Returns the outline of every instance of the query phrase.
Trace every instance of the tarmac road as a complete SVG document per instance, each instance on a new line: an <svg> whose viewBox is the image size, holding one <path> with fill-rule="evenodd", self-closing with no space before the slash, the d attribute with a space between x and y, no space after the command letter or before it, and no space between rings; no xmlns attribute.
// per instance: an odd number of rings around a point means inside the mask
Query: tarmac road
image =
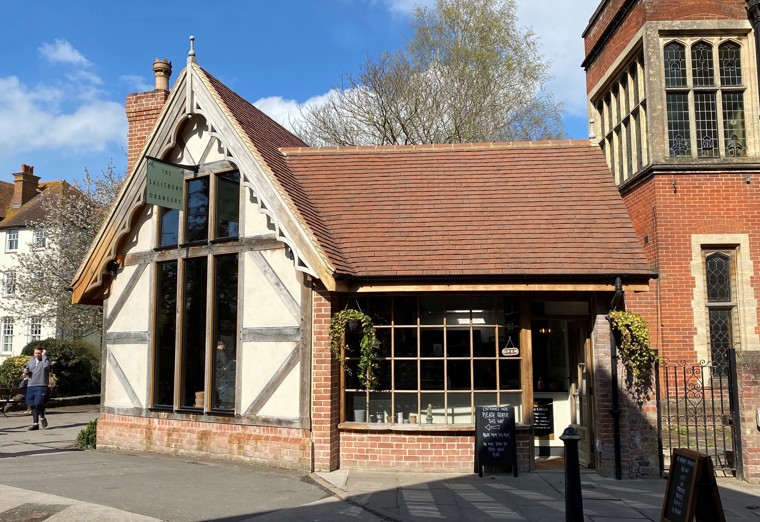
<svg viewBox="0 0 760 522"><path fill-rule="evenodd" d="M304 473L224 463L190 461L186 459L148 454L127 454L99 451L82 451L70 449L78 432L97 416L97 406L79 406L48 410L49 429L27 432L30 417L20 412L9 413L9 418L0 418L0 486L0 521L45 520L55 521L76 520L154 520L175 521L302 520L325 521L382 520L359 506L340 500L314 482Z"/></svg>

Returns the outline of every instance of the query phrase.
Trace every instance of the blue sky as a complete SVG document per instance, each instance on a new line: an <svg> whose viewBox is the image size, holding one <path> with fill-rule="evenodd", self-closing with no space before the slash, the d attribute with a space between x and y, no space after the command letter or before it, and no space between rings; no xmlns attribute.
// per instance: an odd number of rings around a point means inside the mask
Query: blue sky
<svg viewBox="0 0 760 522"><path fill-rule="evenodd" d="M127 94L153 89L152 63L155 58L168 58L173 64L172 84L186 63L190 35L194 35L198 64L277 120L282 122L302 104L324 95L339 82L343 74L355 72L367 58L402 47L409 36L410 13L417 2L432 6L433 0L229 0L222 2L163 0L98 1L72 0L68 2L0 0L5 25L0 33L0 180L10 181L22 163L31 164L42 180L80 179L85 168L96 174L112 161L117 171L125 171L127 123L123 107ZM571 138L587 138L584 72L579 66L583 58L582 33L599 0L577 0L547 3L534 0L517 0L519 25L532 28L541 41L543 54L551 61L554 79L547 87L565 106L565 130Z"/></svg>

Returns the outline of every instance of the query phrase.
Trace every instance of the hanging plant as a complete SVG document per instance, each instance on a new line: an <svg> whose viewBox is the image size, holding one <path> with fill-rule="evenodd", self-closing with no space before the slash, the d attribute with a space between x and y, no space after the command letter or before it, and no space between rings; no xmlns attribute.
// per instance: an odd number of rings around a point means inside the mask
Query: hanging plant
<svg viewBox="0 0 760 522"><path fill-rule="evenodd" d="M331 321L329 332L331 352L338 361L347 374L351 375L351 369L346 366L345 353L351 349L346 343L346 326L356 320L358 324L350 326L360 329L361 335L359 346L358 376L361 386L366 390L372 389L377 381L379 346L373 322L369 316L358 310L346 309L334 314Z"/></svg>
<svg viewBox="0 0 760 522"><path fill-rule="evenodd" d="M633 312L619 311L614 311L609 314L609 318L618 349L618 356L625 369L625 379L626 389L633 397L640 409L650 398L653 391L655 364L662 361L656 351L651 348L647 323L641 316Z"/></svg>

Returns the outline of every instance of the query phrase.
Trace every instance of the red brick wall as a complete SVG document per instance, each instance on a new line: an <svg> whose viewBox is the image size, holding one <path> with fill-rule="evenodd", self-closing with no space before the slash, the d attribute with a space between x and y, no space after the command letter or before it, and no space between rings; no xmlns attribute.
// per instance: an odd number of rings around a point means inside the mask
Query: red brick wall
<svg viewBox="0 0 760 522"><path fill-rule="evenodd" d="M159 90L137 93L128 95L126 101L126 113L129 125L128 136L128 163L127 172L130 172L145 144L169 95L169 91Z"/></svg>
<svg viewBox="0 0 760 522"><path fill-rule="evenodd" d="M601 79L607 74L609 68L618 57L644 23L648 21L683 20L707 20L730 19L747 20L747 15L744 0L638 0L621 24L608 38L606 43L602 43L603 49L587 65L587 93ZM587 57L600 40L620 9L629 0L609 0L601 11L589 26L585 34L584 43Z"/></svg>
<svg viewBox="0 0 760 522"><path fill-rule="evenodd" d="M760 483L760 428L758 428L756 419L757 411L760 407L760 353L756 352L747 353L743 352L737 357L738 375L738 385L740 392L739 406L742 449L742 460L744 464L744 479L754 483Z"/></svg>
<svg viewBox="0 0 760 522"><path fill-rule="evenodd" d="M452 472L471 473L474 469L474 433L462 434L458 432L437 432L433 433L415 432L351 431L343 430L340 436L341 469L385 469L408 470L418 472ZM533 445L529 430L517 430L518 456L518 471L525 472L533 469Z"/></svg>
<svg viewBox="0 0 760 522"><path fill-rule="evenodd" d="M329 293L324 290L313 291L312 360L312 439L314 451L314 471L331 471L339 468L339 434L337 426L340 421L340 381L339 366L330 352L329 337L329 327L332 315L332 306Z"/></svg>
<svg viewBox="0 0 760 522"><path fill-rule="evenodd" d="M146 451L176 455L233 461L310 471L311 466L310 442L307 430L290 428L267 427L155 418L147 418L101 413L97 427L97 444L99 448L135 451Z"/></svg>
<svg viewBox="0 0 760 522"><path fill-rule="evenodd" d="M694 360L694 340L695 330L692 301L695 282L691 272L692 247L691 240L693 234L748 234L754 268L760 266L760 215L757 211L760 198L760 178L756 175L747 184L746 174L716 173L660 174L624 195L624 200L641 241L646 235L649 243L644 248L660 277L652 289L660 300L659 318L649 304L642 304L649 299L646 295L626 297L628 308L645 316L650 326L650 333L662 355L675 359ZM756 296L760 296L760 276L756 274L751 280ZM760 335L757 329L752 333Z"/></svg>

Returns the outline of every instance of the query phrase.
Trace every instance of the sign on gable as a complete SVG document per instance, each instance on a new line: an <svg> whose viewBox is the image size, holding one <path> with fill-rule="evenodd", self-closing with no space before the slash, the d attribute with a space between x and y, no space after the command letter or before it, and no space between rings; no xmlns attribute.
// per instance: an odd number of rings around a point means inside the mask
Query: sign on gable
<svg viewBox="0 0 760 522"><path fill-rule="evenodd" d="M182 210L184 199L184 168L168 163L151 158L150 157L147 161L146 192L146 203L172 209Z"/></svg>

